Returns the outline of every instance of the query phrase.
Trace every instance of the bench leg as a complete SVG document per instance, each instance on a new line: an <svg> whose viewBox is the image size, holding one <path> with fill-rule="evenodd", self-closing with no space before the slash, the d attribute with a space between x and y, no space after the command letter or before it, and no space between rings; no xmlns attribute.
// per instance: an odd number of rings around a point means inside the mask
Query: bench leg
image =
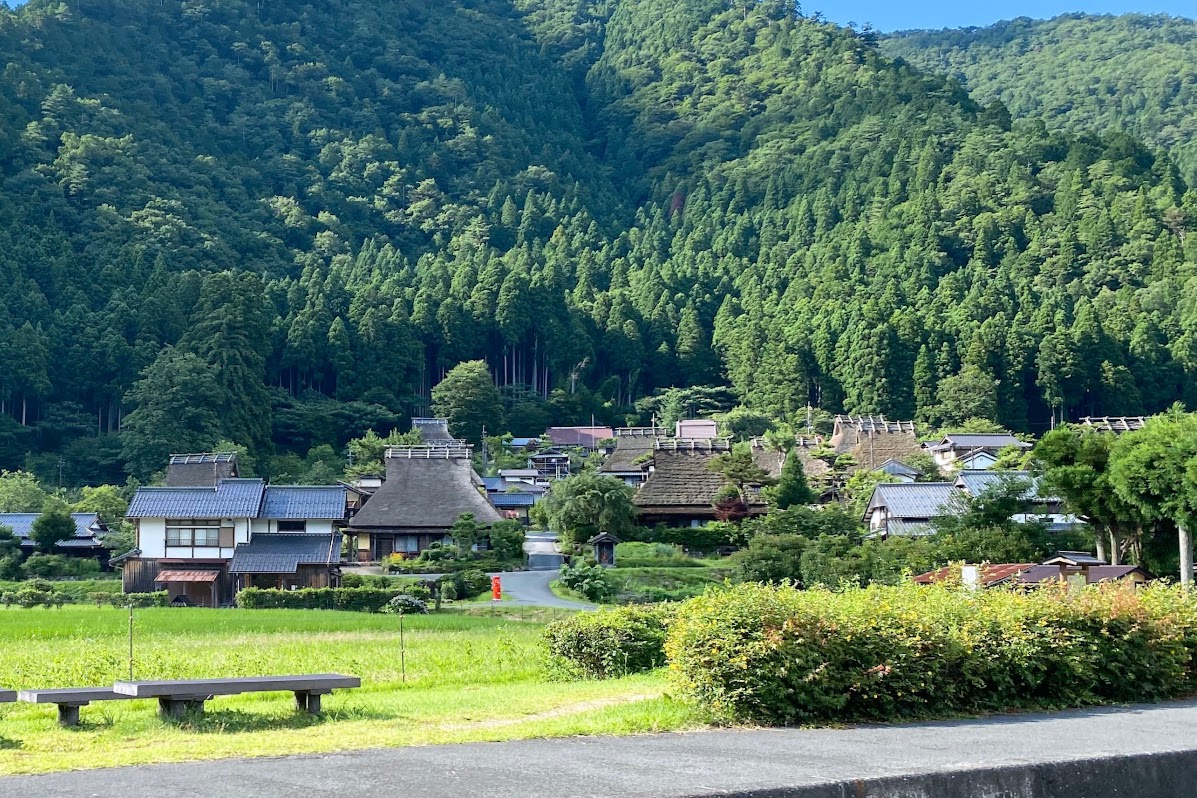
<svg viewBox="0 0 1197 798"><path fill-rule="evenodd" d="M58 722L61 726L68 727L78 726L80 719L80 705L74 705L60 704L57 706L58 712Z"/></svg>
<svg viewBox="0 0 1197 798"><path fill-rule="evenodd" d="M159 697L159 715L164 718L173 719L182 719L189 711L198 714L203 713L205 701L201 699L174 699L167 697Z"/></svg>
<svg viewBox="0 0 1197 798"><path fill-rule="evenodd" d="M301 691L296 691L295 696L296 710L303 711L315 715L321 714L321 693Z"/></svg>

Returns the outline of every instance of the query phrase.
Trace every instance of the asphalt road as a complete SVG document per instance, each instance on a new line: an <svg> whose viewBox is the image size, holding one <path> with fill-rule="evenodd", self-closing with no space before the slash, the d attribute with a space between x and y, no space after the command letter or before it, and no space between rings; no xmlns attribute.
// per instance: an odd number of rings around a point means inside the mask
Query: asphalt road
<svg viewBox="0 0 1197 798"><path fill-rule="evenodd" d="M518 571L499 574L503 591L508 598L502 604L551 607L582 610L595 609L595 605L560 599L550 591L549 584L558 577L557 571Z"/></svg>
<svg viewBox="0 0 1197 798"><path fill-rule="evenodd" d="M966 789L944 792L908 787L884 795L921 796L1106 796L1177 798L1197 793L1188 773L1165 773L1164 778L1184 779L1177 788L1139 792L1134 786L1105 789L1121 772L1160 771L1178 759L1190 764L1197 759L1171 753L1197 750L1197 701L1149 706L1001 717L979 720L838 729L721 731L614 738L581 738L376 750L321 756L163 765L0 779L0 798L141 798L152 794L177 798L280 798L343 795L359 798L462 798L543 798L617 796L621 798L681 798L685 796L807 795L814 784L828 788L821 795L876 795L857 781L901 777L904 784L915 784L921 774L968 781L968 772L990 772L1014 765L1014 783L1029 785L1032 771L1062 763L1072 782L1047 789L1025 787L1001 791ZM1113 772L1111 779L1094 781L1094 772ZM1136 757L1110 762L1092 761L1104 757ZM1090 786L1077 788L1086 777Z"/></svg>

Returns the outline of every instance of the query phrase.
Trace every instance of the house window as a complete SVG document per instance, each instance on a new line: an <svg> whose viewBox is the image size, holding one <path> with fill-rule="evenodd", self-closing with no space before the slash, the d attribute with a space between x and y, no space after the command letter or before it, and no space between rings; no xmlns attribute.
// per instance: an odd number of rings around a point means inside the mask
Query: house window
<svg viewBox="0 0 1197 798"><path fill-rule="evenodd" d="M306 520L280 519L277 523L278 532L297 532L301 533L306 531Z"/></svg>
<svg viewBox="0 0 1197 798"><path fill-rule="evenodd" d="M220 521L216 520L190 519L167 519L166 524L166 546L192 547L219 546Z"/></svg>

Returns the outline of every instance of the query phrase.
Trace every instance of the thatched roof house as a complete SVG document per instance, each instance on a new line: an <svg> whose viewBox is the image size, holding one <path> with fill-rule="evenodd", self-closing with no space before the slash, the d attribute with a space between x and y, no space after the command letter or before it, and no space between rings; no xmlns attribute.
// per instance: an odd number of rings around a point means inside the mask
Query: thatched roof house
<svg viewBox="0 0 1197 798"><path fill-rule="evenodd" d="M489 525L503 518L480 489L482 482L473 469L471 448L464 445L447 445L388 447L385 457L386 479L353 518L347 530L348 534L357 536L358 560L373 561L398 553L414 556L434 542L445 540L451 527L462 514L471 513L479 524Z"/></svg>
<svg viewBox="0 0 1197 798"><path fill-rule="evenodd" d="M730 443L725 440L703 441L679 441L669 439L657 441L654 451L654 461L647 479L633 498L640 522L647 525L690 526L716 520L715 498L727 484L723 476L711 469L711 461L719 454L730 450ZM765 504L758 491L750 488L748 506L749 514L759 514L765 511Z"/></svg>
<svg viewBox="0 0 1197 798"><path fill-rule="evenodd" d="M614 429L616 444L614 451L606 457L599 469L600 474L617 477L633 488L643 484L648 475L649 465L647 456L654 452L656 441L664 437L664 430L656 427L637 427Z"/></svg>
<svg viewBox="0 0 1197 798"><path fill-rule="evenodd" d="M828 442L837 454L852 454L860 469L877 470L889 459L902 461L911 455L921 451L922 447L916 435L913 421L890 421L883 416L835 416L833 433Z"/></svg>
<svg viewBox="0 0 1197 798"><path fill-rule="evenodd" d="M215 487L222 479L238 478L237 454L233 452L215 453L177 454L170 455L165 480L166 487Z"/></svg>

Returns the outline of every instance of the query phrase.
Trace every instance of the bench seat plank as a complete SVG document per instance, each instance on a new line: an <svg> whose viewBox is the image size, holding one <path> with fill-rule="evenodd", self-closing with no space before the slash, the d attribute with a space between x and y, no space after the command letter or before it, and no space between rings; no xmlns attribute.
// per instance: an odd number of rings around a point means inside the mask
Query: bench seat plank
<svg viewBox="0 0 1197 798"><path fill-rule="evenodd" d="M132 698L190 698L220 695L235 695L250 692L310 692L361 687L360 677L335 674L308 675L249 677L214 679L142 681L117 681L112 688L114 692Z"/></svg>
<svg viewBox="0 0 1197 798"><path fill-rule="evenodd" d="M0 703L12 703L17 701L17 693L16 691L0 688Z"/></svg>
<svg viewBox="0 0 1197 798"><path fill-rule="evenodd" d="M57 688L51 689L21 690L18 695L18 700L26 703L39 704L86 704L94 701L131 700L133 696L117 693L110 688Z"/></svg>

